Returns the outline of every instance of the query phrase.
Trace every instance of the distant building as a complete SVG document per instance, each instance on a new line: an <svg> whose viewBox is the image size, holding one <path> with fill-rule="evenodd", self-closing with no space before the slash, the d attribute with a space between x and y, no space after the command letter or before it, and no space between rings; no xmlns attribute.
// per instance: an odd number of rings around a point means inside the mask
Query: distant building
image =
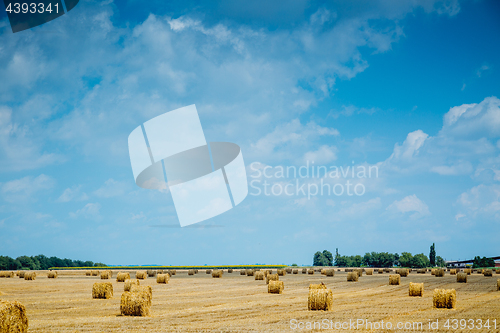
<svg viewBox="0 0 500 333"><path fill-rule="evenodd" d="M500 261L495 261L495 267L500 267Z"/></svg>

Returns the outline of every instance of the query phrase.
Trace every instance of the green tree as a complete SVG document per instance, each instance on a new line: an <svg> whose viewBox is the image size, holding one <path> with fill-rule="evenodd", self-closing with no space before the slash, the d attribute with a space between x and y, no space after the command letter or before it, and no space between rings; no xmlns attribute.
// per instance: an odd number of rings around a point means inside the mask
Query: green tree
<svg viewBox="0 0 500 333"><path fill-rule="evenodd" d="M326 261L326 266L333 266L333 257L332 253L326 250L324 250L323 253L322 253Z"/></svg>
<svg viewBox="0 0 500 333"><path fill-rule="evenodd" d="M399 263L401 267L411 267L413 258L412 254L408 252L402 252L401 256L399 256Z"/></svg>
<svg viewBox="0 0 500 333"><path fill-rule="evenodd" d="M436 259L436 266L441 267L445 267L446 265L445 261L444 260L441 256L437 256Z"/></svg>
<svg viewBox="0 0 500 333"><path fill-rule="evenodd" d="M318 251L314 254L313 259L313 266L326 266L324 265L328 262L327 261L322 252Z"/></svg>
<svg viewBox="0 0 500 333"><path fill-rule="evenodd" d="M436 257L435 244L434 242L430 248L430 252L429 256L430 264L432 267L436 265Z"/></svg>
<svg viewBox="0 0 500 333"><path fill-rule="evenodd" d="M423 268L428 267L430 266L430 262L426 255L425 256L422 252L421 254L417 254L412 258L411 265L412 268Z"/></svg>

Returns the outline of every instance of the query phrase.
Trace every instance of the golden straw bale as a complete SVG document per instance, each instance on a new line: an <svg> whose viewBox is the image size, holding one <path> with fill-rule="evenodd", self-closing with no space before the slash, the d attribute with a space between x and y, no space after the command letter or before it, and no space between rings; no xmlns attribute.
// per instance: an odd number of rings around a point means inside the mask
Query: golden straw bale
<svg viewBox="0 0 500 333"><path fill-rule="evenodd" d="M486 277L492 277L493 275L492 270L490 269L484 269L483 271L483 275Z"/></svg>
<svg viewBox="0 0 500 333"><path fill-rule="evenodd" d="M277 272L278 275L281 276L285 276L287 272L283 269L278 269Z"/></svg>
<svg viewBox="0 0 500 333"><path fill-rule="evenodd" d="M470 268L468 269L464 269L464 273L468 274L466 275L471 275L472 270Z"/></svg>
<svg viewBox="0 0 500 333"><path fill-rule="evenodd" d="M189 271L188 269L188 275L194 275L194 273L195 275L194 270L190 269Z"/></svg>
<svg viewBox="0 0 500 333"><path fill-rule="evenodd" d="M309 286L309 290L314 289L327 289L326 285L322 282L319 284L310 284Z"/></svg>
<svg viewBox="0 0 500 333"><path fill-rule="evenodd" d="M424 288L424 284L422 283L414 283L410 282L409 285L409 296L418 296L422 297L423 296Z"/></svg>
<svg viewBox="0 0 500 333"><path fill-rule="evenodd" d="M100 272L97 270L92 270L91 272L91 276L98 276Z"/></svg>
<svg viewBox="0 0 500 333"><path fill-rule="evenodd" d="M13 278L15 275L15 273L11 271L6 271L8 272L3 271L5 272L0 272L0 277L7 278Z"/></svg>
<svg viewBox="0 0 500 333"><path fill-rule="evenodd" d="M454 289L434 289L433 298L433 307L436 308L441 308L454 309L456 306L456 290Z"/></svg>
<svg viewBox="0 0 500 333"><path fill-rule="evenodd" d="M268 293L281 294L283 294L282 293L284 289L284 283L283 281L275 280L270 280L268 286Z"/></svg>
<svg viewBox="0 0 500 333"><path fill-rule="evenodd" d="M352 270L355 272L357 272L357 273L360 278L363 274L363 269L360 268Z"/></svg>
<svg viewBox="0 0 500 333"><path fill-rule="evenodd" d="M268 274L266 277L266 284L269 284L270 281L278 281L279 279L279 278L278 274Z"/></svg>
<svg viewBox="0 0 500 333"><path fill-rule="evenodd" d="M383 272L383 269L378 269L377 273L378 271L378 274L383 274L384 270Z"/></svg>
<svg viewBox="0 0 500 333"><path fill-rule="evenodd" d="M111 277L111 271L102 271L100 274L100 278L103 279L110 279Z"/></svg>
<svg viewBox="0 0 500 333"><path fill-rule="evenodd" d="M0 300L0 332L4 333L15 332L24 333L28 331L28 320L25 307L20 303L16 301L6 301Z"/></svg>
<svg viewBox="0 0 500 333"><path fill-rule="evenodd" d="M292 273L293 271L293 274L298 274L298 269L293 269Z"/></svg>
<svg viewBox="0 0 500 333"><path fill-rule="evenodd" d="M140 283L138 279L134 280L126 279L124 285L124 291L130 291L132 287L132 285L140 285Z"/></svg>
<svg viewBox="0 0 500 333"><path fill-rule="evenodd" d="M307 269L305 268L302 269L302 274L306 274L307 273Z"/></svg>
<svg viewBox="0 0 500 333"><path fill-rule="evenodd" d="M151 299L146 292L124 292L121 297L120 307L120 311L122 315L129 316L149 316L151 307Z"/></svg>
<svg viewBox="0 0 500 333"><path fill-rule="evenodd" d="M265 278L265 273L261 271L259 271L255 273L255 280L264 280Z"/></svg>
<svg viewBox="0 0 500 333"><path fill-rule="evenodd" d="M156 274L165 274L163 270L158 270L157 269Z"/></svg>
<svg viewBox="0 0 500 333"><path fill-rule="evenodd" d="M25 272L24 279L27 280L35 280L36 278L36 272L32 271L27 271L29 272Z"/></svg>
<svg viewBox="0 0 500 333"><path fill-rule="evenodd" d="M214 270L212 273L212 277L215 278L221 278L223 274L223 271L221 270Z"/></svg>
<svg viewBox="0 0 500 333"><path fill-rule="evenodd" d="M117 273L117 277L116 281L119 282L125 282L125 280L130 279L130 275L129 273L125 273L119 272Z"/></svg>
<svg viewBox="0 0 500 333"><path fill-rule="evenodd" d="M443 277L445 274L444 269L440 268L438 270L437 268L434 275L437 277Z"/></svg>
<svg viewBox="0 0 500 333"><path fill-rule="evenodd" d="M228 273L233 273L233 269L228 269L228 271L227 269Z"/></svg>
<svg viewBox="0 0 500 333"><path fill-rule="evenodd" d="M85 274L85 276L91 276L91 271L86 271Z"/></svg>
<svg viewBox="0 0 500 333"><path fill-rule="evenodd" d="M426 273L426 269L424 268L419 269L417 270L417 274L425 274Z"/></svg>
<svg viewBox="0 0 500 333"><path fill-rule="evenodd" d="M450 269L450 275L456 275L457 274L457 270L455 269Z"/></svg>
<svg viewBox="0 0 500 333"><path fill-rule="evenodd" d="M436 270L438 270L434 268L432 269L431 270L431 275L435 275L436 274Z"/></svg>
<svg viewBox="0 0 500 333"><path fill-rule="evenodd" d="M23 280L26 272L24 271L20 271L18 275L20 279L21 277Z"/></svg>
<svg viewBox="0 0 500 333"><path fill-rule="evenodd" d="M47 273L47 277L49 278L53 278L54 279L58 277L58 273L55 271L50 271Z"/></svg>
<svg viewBox="0 0 500 333"><path fill-rule="evenodd" d="M326 269L321 269L320 273L322 274L320 275L325 275L326 273Z"/></svg>
<svg viewBox="0 0 500 333"><path fill-rule="evenodd" d="M246 270L240 270L240 275L246 275Z"/></svg>
<svg viewBox="0 0 500 333"><path fill-rule="evenodd" d="M402 268L400 269L399 269L395 272L398 274L402 277L407 277L409 273L408 269Z"/></svg>
<svg viewBox="0 0 500 333"><path fill-rule="evenodd" d="M292 272L292 268L289 267L285 269L286 273L291 274Z"/></svg>
<svg viewBox="0 0 500 333"><path fill-rule="evenodd" d="M457 276L457 283L467 283L467 274L465 273L458 273Z"/></svg>
<svg viewBox="0 0 500 333"><path fill-rule="evenodd" d="M156 278L156 282L159 284L168 284L170 277L170 275L168 274L157 274Z"/></svg>
<svg viewBox="0 0 500 333"><path fill-rule="evenodd" d="M333 308L333 295L331 289L309 289L308 304L308 310L318 310L331 311Z"/></svg>
<svg viewBox="0 0 500 333"><path fill-rule="evenodd" d="M147 276L147 272L142 271L138 271L135 273L136 279L140 279L142 280L146 279L148 275Z"/></svg>
<svg viewBox="0 0 500 333"><path fill-rule="evenodd" d="M206 269L206 274L211 274L212 272L212 270L210 269Z"/></svg>
<svg viewBox="0 0 500 333"><path fill-rule="evenodd" d="M308 270L308 274L311 275L315 274L314 273L314 268L313 270L312 268Z"/></svg>
<svg viewBox="0 0 500 333"><path fill-rule="evenodd" d="M170 276L172 276L176 275L176 270L174 269L171 270L170 271L169 269L168 274L170 274ZM197 273L197 270L194 272Z"/></svg>
<svg viewBox="0 0 500 333"><path fill-rule="evenodd" d="M352 282L357 282L359 277L359 276L357 271L351 271L353 272L348 272L347 277L347 281Z"/></svg>
<svg viewBox="0 0 500 333"><path fill-rule="evenodd" d="M328 276L329 276L333 277L335 273L335 270L333 269L328 269L325 271L325 275Z"/></svg>
<svg viewBox="0 0 500 333"><path fill-rule="evenodd" d="M155 272L157 271L151 270L147 270L146 272L149 278L150 277L155 277L157 273Z"/></svg>
<svg viewBox="0 0 500 333"><path fill-rule="evenodd" d="M500 268L496 268L496 274L500 274Z"/></svg>
<svg viewBox="0 0 500 333"><path fill-rule="evenodd" d="M97 282L93 284L92 293L92 298L97 299L108 299L112 297L113 295L113 288L112 283L106 282Z"/></svg>
<svg viewBox="0 0 500 333"><path fill-rule="evenodd" d="M365 269L366 273L366 275L373 275L373 269Z"/></svg>
<svg viewBox="0 0 500 333"><path fill-rule="evenodd" d="M247 269L246 271L246 275L249 276L254 276L255 271L252 269Z"/></svg>
<svg viewBox="0 0 500 333"><path fill-rule="evenodd" d="M398 274L390 274L389 277L389 285L400 285L400 275Z"/></svg>

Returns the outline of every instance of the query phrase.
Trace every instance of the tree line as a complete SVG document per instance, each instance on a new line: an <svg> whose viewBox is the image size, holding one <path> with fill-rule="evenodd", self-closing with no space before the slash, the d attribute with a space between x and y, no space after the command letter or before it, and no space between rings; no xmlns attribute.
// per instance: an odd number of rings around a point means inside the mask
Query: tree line
<svg viewBox="0 0 500 333"><path fill-rule="evenodd" d="M57 257L48 257L44 255L39 255L35 256L21 256L14 259L10 257L6 256L0 256L0 270L46 270L52 267L104 267L108 265L101 263L94 263L91 261L86 261L66 259L61 259Z"/></svg>

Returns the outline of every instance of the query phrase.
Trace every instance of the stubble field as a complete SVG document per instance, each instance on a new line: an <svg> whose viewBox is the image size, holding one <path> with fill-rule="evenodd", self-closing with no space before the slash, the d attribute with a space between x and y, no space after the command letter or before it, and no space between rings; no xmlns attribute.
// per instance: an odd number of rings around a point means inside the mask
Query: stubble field
<svg viewBox="0 0 500 333"><path fill-rule="evenodd" d="M150 285L154 291L150 317L126 317L120 315L120 299L124 284L116 282L116 270L111 280L85 276L83 271L60 271L58 279L48 279L46 272L39 272L35 281L26 281L17 277L0 279L0 299L18 301L25 305L29 320L29 332L290 332L294 331L353 332L500 332L500 293L497 289L498 273L489 278L478 274L469 275L467 284L456 283L456 276L447 274L443 277L412 273L402 278L399 286L388 286L389 273L360 276L359 282L346 282L346 272L335 272L335 277L328 277L318 274L289 274L279 279L285 282L284 294L268 294L265 281L256 280L251 276L243 276L236 270L232 273L225 272L222 278L215 278L201 270L195 276L188 276L186 271L177 271L168 284L157 284L156 279L151 277L140 281L142 285ZM308 284L324 282L333 291L334 309L328 312L307 310ZM457 290L457 307L453 310L432 308L432 292L434 288L448 289L453 288ZM115 296L110 299L91 299L93 282L112 282ZM460 321L457 329L443 327L448 319L467 319L467 325L472 325L470 319L481 319L484 324L489 319L490 328L479 328L479 322L475 320L473 330L469 326L460 331ZM424 282L424 297L408 297L408 282ZM366 321L361 327L345 326L350 320L357 323L357 319ZM435 322L439 319L439 330L429 329L429 321ZM322 323L322 327L311 330L305 328L315 322ZM396 329L398 322L414 327L404 330ZM378 328L383 320L385 327L389 321L392 325L392 330ZM365 326L367 321L372 322L372 328ZM422 330L415 325L422 322ZM496 318L496 329L493 325Z"/></svg>

